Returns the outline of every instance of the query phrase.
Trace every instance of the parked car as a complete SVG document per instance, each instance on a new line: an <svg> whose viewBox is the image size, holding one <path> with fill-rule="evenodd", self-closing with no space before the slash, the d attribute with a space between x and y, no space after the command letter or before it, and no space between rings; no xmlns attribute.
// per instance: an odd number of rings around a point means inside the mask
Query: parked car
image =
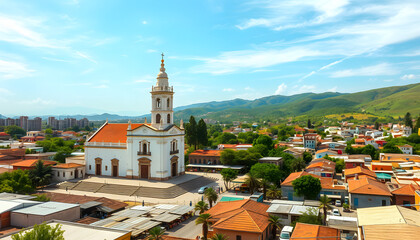
<svg viewBox="0 0 420 240"><path fill-rule="evenodd" d="M341 214L339 210L340 209L333 209L332 211L332 215L337 216L341 216Z"/></svg>
<svg viewBox="0 0 420 240"><path fill-rule="evenodd" d="M284 226L281 231L280 236L280 240L289 240L293 231L293 227L291 226Z"/></svg>
<svg viewBox="0 0 420 240"><path fill-rule="evenodd" d="M341 200L336 200L335 202L335 206L340 207L341 207Z"/></svg>
<svg viewBox="0 0 420 240"><path fill-rule="evenodd" d="M201 187L198 191L199 194L204 194L205 190L209 188L207 187Z"/></svg>

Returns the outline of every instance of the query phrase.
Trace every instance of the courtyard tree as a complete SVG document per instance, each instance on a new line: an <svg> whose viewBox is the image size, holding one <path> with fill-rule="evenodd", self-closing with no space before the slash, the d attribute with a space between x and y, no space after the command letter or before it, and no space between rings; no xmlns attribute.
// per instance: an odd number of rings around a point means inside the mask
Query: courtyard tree
<svg viewBox="0 0 420 240"><path fill-rule="evenodd" d="M33 192L34 190L31 179L29 177L29 172L26 170L24 171L20 169L10 172L6 172L2 174L0 174L0 192L16 193L23 194L28 194Z"/></svg>
<svg viewBox="0 0 420 240"><path fill-rule="evenodd" d="M207 128L206 124L203 119L200 119L197 126L197 140L199 145L205 146L209 145L208 144Z"/></svg>
<svg viewBox="0 0 420 240"><path fill-rule="evenodd" d="M197 124L195 119L194 116L190 116L189 123L186 124L185 129L185 137L186 141L189 145L194 146L194 150L198 149L197 148L198 141L197 136Z"/></svg>
<svg viewBox="0 0 420 240"><path fill-rule="evenodd" d="M220 173L221 173L224 183L226 190L230 189L229 188L229 183L233 181L232 180L236 179L238 175L238 171L230 168L225 168L223 169L222 169Z"/></svg>
<svg viewBox="0 0 420 240"><path fill-rule="evenodd" d="M297 172L300 171L306 167L305 161L303 159L299 158L298 159L294 159L291 163L290 165L291 169L293 172Z"/></svg>
<svg viewBox="0 0 420 240"><path fill-rule="evenodd" d="M35 187L42 187L49 184L51 180L52 176L52 167L50 166L45 166L43 160L38 160L35 165L35 169L30 170L29 175L30 179L31 177L32 182Z"/></svg>
<svg viewBox="0 0 420 240"><path fill-rule="evenodd" d="M310 175L306 175L296 179L292 181L293 188L297 196L303 196L305 199L314 200L317 198L321 190L322 189L320 180Z"/></svg>
<svg viewBox="0 0 420 240"><path fill-rule="evenodd" d="M280 170L277 165L271 164L261 163L257 163L251 167L250 173L256 177L260 179L261 179L260 182L263 187L264 199L266 199L266 193L267 187L269 183L273 183L278 186L281 179L281 174Z"/></svg>
<svg viewBox="0 0 420 240"><path fill-rule="evenodd" d="M311 224L317 225L321 225L321 223L320 219L318 215L319 211L314 207L310 208L308 208L308 210L301 215L296 221L297 222ZM295 223L291 224L294 225L295 225Z"/></svg>
<svg viewBox="0 0 420 240"><path fill-rule="evenodd" d="M148 239L151 240L163 240L163 236L165 232L166 231L159 226L156 226L149 230L149 235Z"/></svg>
<svg viewBox="0 0 420 240"><path fill-rule="evenodd" d="M281 188L280 188L275 185L272 185L268 188L267 193L267 197L270 199L280 199L282 194Z"/></svg>
<svg viewBox="0 0 420 240"><path fill-rule="evenodd" d="M218 198L218 195L216 191L211 187L210 187L205 190L204 194L208 201L211 209L213 205L213 202L214 204L217 200Z"/></svg>
<svg viewBox="0 0 420 240"><path fill-rule="evenodd" d="M257 176L255 176L255 174L251 172L250 172L246 174L245 182L244 183L249 187L251 194L253 194L260 184L260 182Z"/></svg>
<svg viewBox="0 0 420 240"><path fill-rule="evenodd" d="M55 227L52 226L45 223L43 223L39 225L34 225L34 227L30 230L26 231L25 229L20 232L10 237L14 240L32 240L36 239L43 240L64 240L63 233L64 235L64 230L61 230L61 225L56 223Z"/></svg>
<svg viewBox="0 0 420 240"><path fill-rule="evenodd" d="M205 212L205 211L209 209L209 207L207 203L203 201L200 201L195 204L194 209L195 211L199 211L199 214L201 214Z"/></svg>
<svg viewBox="0 0 420 240"><path fill-rule="evenodd" d="M312 154L309 152L305 151L303 154L303 159L305 162L307 164L312 161Z"/></svg>
<svg viewBox="0 0 420 240"><path fill-rule="evenodd" d="M323 221L324 225L326 225L327 211L331 209L332 209L330 202L331 201L325 194L321 196L319 200L320 201L320 205L319 208L322 209L323 209Z"/></svg>
<svg viewBox="0 0 420 240"><path fill-rule="evenodd" d="M235 151L231 149L226 149L222 151L220 156L220 160L223 165L234 165L236 157Z"/></svg>
<svg viewBox="0 0 420 240"><path fill-rule="evenodd" d="M275 215L269 215L269 224L271 225L272 229L272 235L273 239L277 239L277 229L281 229L282 227L282 221L280 217L281 216Z"/></svg>
<svg viewBox="0 0 420 240"><path fill-rule="evenodd" d="M196 226L197 225L202 224L202 233L204 240L207 240L208 230L209 226L211 223L210 221L211 215L207 213L206 214L202 213L204 214L200 214L195 221Z"/></svg>

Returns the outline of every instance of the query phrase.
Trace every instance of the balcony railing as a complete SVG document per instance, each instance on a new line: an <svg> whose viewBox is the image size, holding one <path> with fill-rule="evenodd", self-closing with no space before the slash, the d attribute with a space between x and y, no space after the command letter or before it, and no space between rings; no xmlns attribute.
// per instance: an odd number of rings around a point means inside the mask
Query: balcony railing
<svg viewBox="0 0 420 240"><path fill-rule="evenodd" d="M84 146L90 146L107 147L125 147L127 146L126 143L120 143L104 142L85 142Z"/></svg>
<svg viewBox="0 0 420 240"><path fill-rule="evenodd" d="M140 156L151 156L151 152L147 152L139 151L136 153Z"/></svg>
<svg viewBox="0 0 420 240"><path fill-rule="evenodd" d="M165 86L153 86L152 89L152 91L166 91L171 92L173 91L173 87Z"/></svg>
<svg viewBox="0 0 420 240"><path fill-rule="evenodd" d="M171 156L173 154L178 154L179 152L179 150L173 150L175 151L170 151Z"/></svg>

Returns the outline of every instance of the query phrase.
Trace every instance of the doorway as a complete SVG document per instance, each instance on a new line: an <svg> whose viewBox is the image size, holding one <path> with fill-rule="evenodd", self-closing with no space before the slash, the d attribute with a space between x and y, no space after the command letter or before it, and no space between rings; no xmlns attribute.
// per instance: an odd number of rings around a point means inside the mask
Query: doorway
<svg viewBox="0 0 420 240"><path fill-rule="evenodd" d="M101 164L98 164L97 162L96 167L95 171L96 169L96 175L101 175Z"/></svg>
<svg viewBox="0 0 420 240"><path fill-rule="evenodd" d="M78 169L75 169L74 175L77 180L78 177Z"/></svg>
<svg viewBox="0 0 420 240"><path fill-rule="evenodd" d="M140 174L140 178L144 179L148 179L149 177L149 166L147 165L141 165Z"/></svg>
<svg viewBox="0 0 420 240"><path fill-rule="evenodd" d="M172 163L172 170L171 168L172 172L171 170L172 174L172 178L173 177L177 176L177 162L173 162L175 163Z"/></svg>
<svg viewBox="0 0 420 240"><path fill-rule="evenodd" d="M118 177L118 166L114 165L113 167L112 165L112 176L114 177Z"/></svg>

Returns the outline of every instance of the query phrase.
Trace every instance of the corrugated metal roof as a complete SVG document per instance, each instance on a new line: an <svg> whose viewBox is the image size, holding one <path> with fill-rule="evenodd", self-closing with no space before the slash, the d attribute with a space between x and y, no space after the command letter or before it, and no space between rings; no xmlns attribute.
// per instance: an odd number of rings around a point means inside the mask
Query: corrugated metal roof
<svg viewBox="0 0 420 240"><path fill-rule="evenodd" d="M152 210L154 208L149 206L144 206L138 205L131 208L131 209L135 210L148 211Z"/></svg>
<svg viewBox="0 0 420 240"><path fill-rule="evenodd" d="M80 208L82 209L86 209L102 205L104 203L94 201L90 201L82 204L80 204Z"/></svg>
<svg viewBox="0 0 420 240"><path fill-rule="evenodd" d="M171 214L182 215L186 214L194 210L194 207L192 206L179 206L171 210L170 211Z"/></svg>
<svg viewBox="0 0 420 240"><path fill-rule="evenodd" d="M168 223L180 218L180 217L181 216L168 213L164 213L166 214L162 214L154 217L152 220L155 221L163 222Z"/></svg>
<svg viewBox="0 0 420 240"><path fill-rule="evenodd" d="M123 216L128 217L138 217L147 213L146 211L135 210L131 209L125 209L125 210L118 212L114 213L113 215Z"/></svg>
<svg viewBox="0 0 420 240"><path fill-rule="evenodd" d="M90 224L88 225L95 226L102 226L108 224L112 222L115 222L115 220L107 218L108 219L104 219Z"/></svg>
<svg viewBox="0 0 420 240"><path fill-rule="evenodd" d="M152 228L161 224L161 222L155 221L150 221L135 227L135 229L142 231L140 233L151 229Z"/></svg>
<svg viewBox="0 0 420 240"><path fill-rule="evenodd" d="M175 208L179 206L178 205L162 204L158 204L160 205L156 205L155 208L157 209L170 210Z"/></svg>
<svg viewBox="0 0 420 240"><path fill-rule="evenodd" d="M137 224L143 224L149 221L151 221L151 218L141 217L138 217L134 218L130 218L123 221L125 222Z"/></svg>
<svg viewBox="0 0 420 240"><path fill-rule="evenodd" d="M302 206L304 202L303 201L299 201L285 200L274 200L273 199L272 204L276 204L291 205L300 205Z"/></svg>
<svg viewBox="0 0 420 240"><path fill-rule="evenodd" d="M266 212L270 213L287 214L289 213L293 206L291 205L274 204L271 204L269 208L268 208Z"/></svg>
<svg viewBox="0 0 420 240"><path fill-rule="evenodd" d="M23 207L23 203L16 202L12 201L6 201L0 200L0 213L12 211L12 210L17 209Z"/></svg>
<svg viewBox="0 0 420 240"><path fill-rule="evenodd" d="M29 214L34 215L41 215L43 216L62 211L73 208L79 207L81 205L77 204L73 204L57 202L49 201L51 202L47 202L36 205L21 209L13 211L13 213Z"/></svg>
<svg viewBox="0 0 420 240"><path fill-rule="evenodd" d="M319 209L314 207L306 206L298 206L294 205L293 207L292 205L292 208L289 213L295 215L301 215L306 212L310 209L314 209L317 213L319 213Z"/></svg>

